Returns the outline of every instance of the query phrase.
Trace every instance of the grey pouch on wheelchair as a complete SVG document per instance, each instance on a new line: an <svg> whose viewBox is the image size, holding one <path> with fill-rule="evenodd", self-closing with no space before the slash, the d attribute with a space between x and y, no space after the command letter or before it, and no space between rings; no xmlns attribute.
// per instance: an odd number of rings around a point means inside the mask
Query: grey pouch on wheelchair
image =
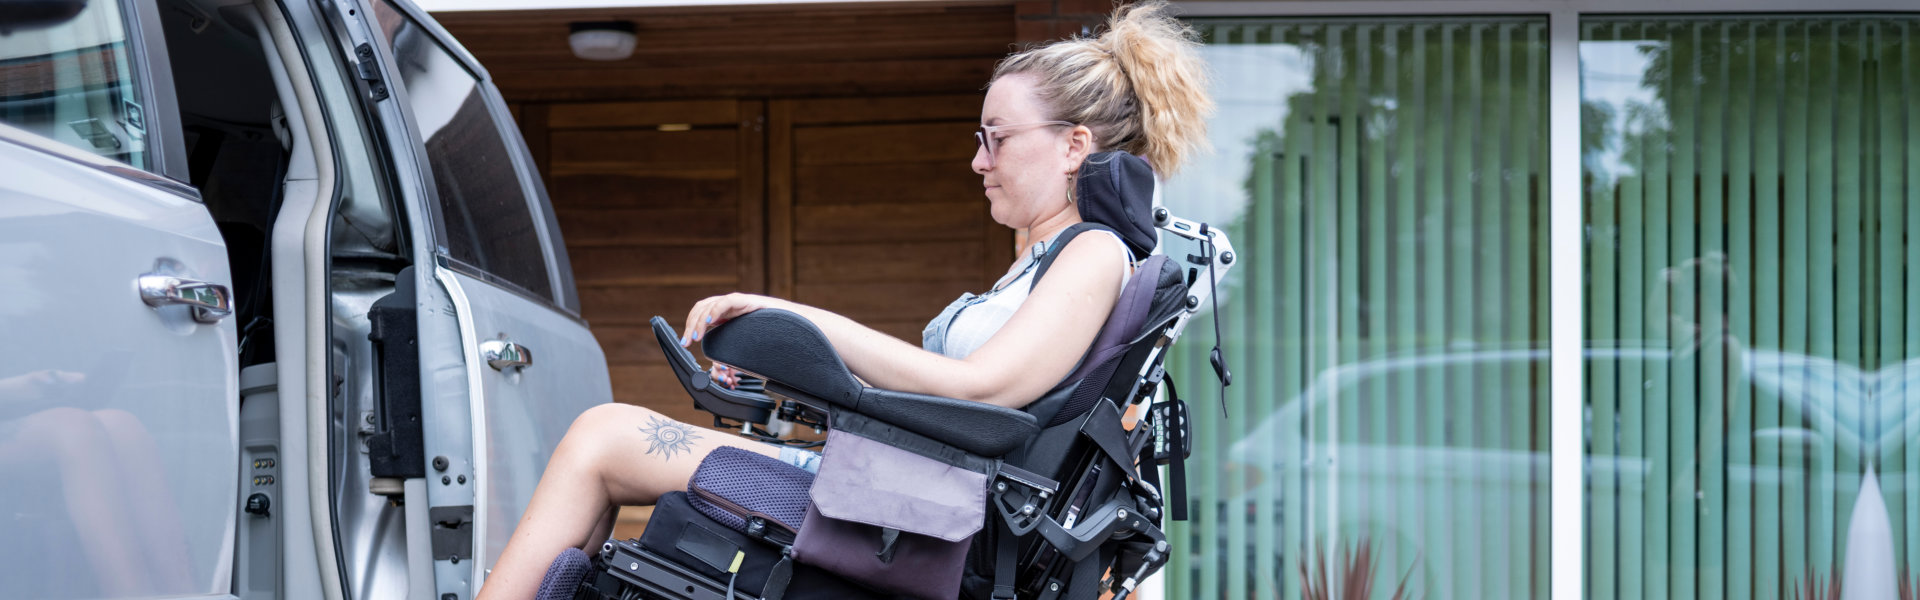
<svg viewBox="0 0 1920 600"><path fill-rule="evenodd" d="M793 547L794 558L881 591L910 597L946 600L957 597L970 539L985 523L988 476L984 472L952 465L842 429L830 430L821 465L811 491L812 502Z"/></svg>

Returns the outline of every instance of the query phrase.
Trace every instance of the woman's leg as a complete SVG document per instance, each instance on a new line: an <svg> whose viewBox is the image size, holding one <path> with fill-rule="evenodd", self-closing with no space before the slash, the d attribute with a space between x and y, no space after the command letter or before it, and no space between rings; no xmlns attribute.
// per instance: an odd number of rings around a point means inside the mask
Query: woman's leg
<svg viewBox="0 0 1920 600"><path fill-rule="evenodd" d="M684 489L702 458L719 446L734 446L777 457L778 448L672 420L648 408L612 403L593 407L577 418L556 449L521 520L475 600L529 600L534 596L550 563L564 548L596 545L602 519L614 506L651 504L667 492Z"/></svg>

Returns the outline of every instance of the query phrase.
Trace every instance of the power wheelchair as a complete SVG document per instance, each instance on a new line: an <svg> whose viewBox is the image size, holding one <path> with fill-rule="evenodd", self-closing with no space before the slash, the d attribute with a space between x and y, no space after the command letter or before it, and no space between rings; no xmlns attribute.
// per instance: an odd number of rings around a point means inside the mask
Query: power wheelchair
<svg viewBox="0 0 1920 600"><path fill-rule="evenodd" d="M714 424L772 444L820 445L777 435L771 429L812 428L827 434L818 475L754 453L717 451L703 462L689 490L663 497L641 538L609 541L592 557L572 548L555 560L540 591L540 600L670 599L713 600L891 597L1074 600L1096 598L1107 592L1122 600L1165 564L1172 549L1161 527L1164 518L1185 519L1184 461L1190 449L1186 407L1162 365L1169 349L1236 260L1226 233L1150 206L1151 178L1139 186L1144 164L1127 154L1080 183L1082 214L1133 214L1133 223L1112 223L1145 231L1148 251L1080 365L1061 385L1023 409L866 387L851 374L819 330L799 315L773 309L753 312L710 331L701 345L706 355L748 374L734 390L712 382L663 319L654 318L653 329L678 379L699 408L714 415ZM1212 367L1223 386L1231 382L1216 342ZM1158 465L1170 465L1169 493L1162 490ZM1082 230L1122 219L1089 217ZM1091 209L1088 202L1102 202L1115 210Z"/></svg>

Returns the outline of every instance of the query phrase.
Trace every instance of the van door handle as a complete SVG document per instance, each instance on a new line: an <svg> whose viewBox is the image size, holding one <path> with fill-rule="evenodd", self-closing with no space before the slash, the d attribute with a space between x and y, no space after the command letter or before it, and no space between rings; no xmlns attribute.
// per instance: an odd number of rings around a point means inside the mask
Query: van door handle
<svg viewBox="0 0 1920 600"><path fill-rule="evenodd" d="M222 285L157 273L147 273L137 279L140 297L146 305L157 308L174 305L191 306L194 320L200 323L214 323L231 314L231 294L228 288Z"/></svg>
<svg viewBox="0 0 1920 600"><path fill-rule="evenodd" d="M482 355L489 366L497 371L504 371L510 368L524 368L533 365L533 357L531 351L524 346L514 342L505 340L491 340L482 343L480 347Z"/></svg>

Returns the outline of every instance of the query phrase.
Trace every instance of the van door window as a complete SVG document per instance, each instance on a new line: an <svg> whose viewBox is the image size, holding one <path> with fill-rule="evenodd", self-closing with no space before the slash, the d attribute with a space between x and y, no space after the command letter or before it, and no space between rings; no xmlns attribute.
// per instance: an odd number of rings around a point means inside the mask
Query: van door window
<svg viewBox="0 0 1920 600"><path fill-rule="evenodd" d="M143 103L132 69L133 52L120 3L110 1L91 1L73 20L45 29L15 31L0 35L0 122L142 169L150 168Z"/></svg>
<svg viewBox="0 0 1920 600"><path fill-rule="evenodd" d="M385 2L376 4L382 29L388 35L417 132L424 143L438 197L442 242L449 257L543 298L553 297L536 219L498 123L488 107L478 78L416 22Z"/></svg>

